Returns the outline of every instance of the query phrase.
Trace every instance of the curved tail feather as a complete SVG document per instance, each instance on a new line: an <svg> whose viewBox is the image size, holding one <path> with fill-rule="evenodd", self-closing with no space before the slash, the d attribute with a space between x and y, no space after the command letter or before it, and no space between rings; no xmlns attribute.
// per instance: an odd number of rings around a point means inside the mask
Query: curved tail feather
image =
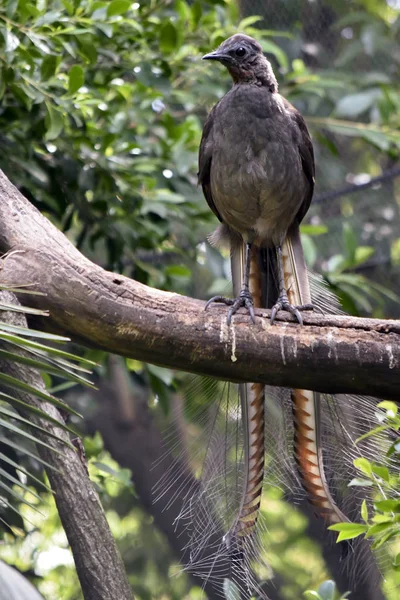
<svg viewBox="0 0 400 600"><path fill-rule="evenodd" d="M300 479L304 494L329 524L345 521L347 513L353 519L358 513L361 502L354 487L348 494L347 482L356 475L351 461L361 454L376 460L378 451L366 441L363 448L355 448L353 440L368 429L375 422L376 400L347 396L333 398L306 390L287 390L283 388L267 388L259 384L235 384L213 382L202 402L198 416L192 419L204 437L195 444L190 466L199 476L188 493L179 518L186 522L189 534L187 571L199 576L206 582L213 582L221 598L226 597L225 582L230 580L239 591L241 600L246 600L256 593L259 598L267 598L254 574L260 567L264 579L271 575L265 556L265 522L261 511L263 488L273 480L287 489L292 480L297 493ZM300 241L298 228L291 230L283 246L285 281L290 303L307 305L311 300L310 287L319 289L313 303L332 313L338 313L336 300L324 291L315 277L307 273ZM276 256L272 249L252 248L250 287L256 307L271 308L277 297ZM232 240L231 258L233 283L235 297L240 289L244 271L244 246L237 240ZM158 498L162 498L164 489L176 486L179 491L185 481L170 470L157 487ZM338 506L336 498L351 498L346 508ZM388 446L381 440L380 456ZM236 326L233 318L232 329Z"/></svg>

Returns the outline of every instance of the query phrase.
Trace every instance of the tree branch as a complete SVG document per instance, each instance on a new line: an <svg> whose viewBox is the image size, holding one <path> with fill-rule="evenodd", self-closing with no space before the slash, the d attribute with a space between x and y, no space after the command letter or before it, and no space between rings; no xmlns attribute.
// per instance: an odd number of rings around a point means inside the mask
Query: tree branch
<svg viewBox="0 0 400 600"><path fill-rule="evenodd" d="M133 595L129 585L123 563L110 530L98 496L94 489L79 455L74 449L46 434L53 434L65 442L69 442L68 433L33 413L23 415L31 422L45 429L46 433L38 429L34 432L38 439L52 447L54 451L44 446L38 445L37 450L42 459L54 467L46 472L55 495L55 500L60 518L72 551L83 594L84 600L133 600ZM46 391L42 378L37 370L23 364L0 359L0 372L6 373L34 387L42 392ZM41 410L62 423L62 418L57 408L51 404L39 400L30 394L13 388L12 392L13 396L32 406ZM0 311L0 321L26 327L26 319L22 314ZM1 292L2 298L10 303L17 304L17 300L11 301L9 292ZM14 347L13 352L19 352ZM5 391L10 392L6 387Z"/></svg>
<svg viewBox="0 0 400 600"><path fill-rule="evenodd" d="M108 272L88 260L43 216L25 199L0 171L0 251L8 253L3 259L0 272L0 282L13 285L32 284L32 289L43 292L46 296L25 296L24 301L50 311L50 318L42 321L40 326L63 332L77 342L152 363L233 381L263 382L269 385L310 389L323 392L368 394L400 400L400 322L337 316L304 315L305 327L295 324L290 316L283 313L275 326L270 325L267 311L257 311L257 322L252 326L246 314L237 314L232 327L226 327L226 308L214 306L205 314L203 302L150 288L123 276Z"/></svg>

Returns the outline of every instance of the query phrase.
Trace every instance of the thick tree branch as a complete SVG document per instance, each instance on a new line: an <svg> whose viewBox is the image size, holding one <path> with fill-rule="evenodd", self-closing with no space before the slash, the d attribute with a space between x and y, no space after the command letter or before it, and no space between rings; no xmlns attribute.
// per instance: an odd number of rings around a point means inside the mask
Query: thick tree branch
<svg viewBox="0 0 400 600"><path fill-rule="evenodd" d="M55 469L46 471L55 494L55 500L60 518L72 551L83 594L84 600L133 600L133 595L129 585L123 563L110 530L98 496L91 483L85 468L78 454L74 449L38 430L34 430L36 436L55 450L38 445L38 454ZM34 387L42 392L46 391L43 381L38 371L23 364L0 360L0 371L8 374ZM58 410L51 404L40 401L32 395L21 390L12 389L12 395L28 404L45 412L62 423L62 418ZM68 435L65 431L30 412L25 415L32 423L44 428L46 432L57 436L62 440L69 442ZM26 327L25 316L16 313L0 311L0 321ZM2 291L2 299L12 304L11 294ZM5 392L11 392L6 387ZM14 298L14 305L18 301Z"/></svg>
<svg viewBox="0 0 400 600"><path fill-rule="evenodd" d="M263 382L270 385L302 388L334 393L348 392L400 399L400 322L314 315L305 316L305 327L293 323L289 315L282 315L280 322L270 327L267 311L258 311L257 324L251 325L247 315L239 313L230 329L226 325L226 310L222 307L213 307L205 314L202 302L150 288L125 277L108 272L92 263L76 250L63 234L35 209L0 172L0 251L7 254L3 259L0 272L0 282L16 285L31 284L33 289L44 292L47 296L25 297L24 301L50 310L50 318L43 325L64 332L76 342L161 365L213 376L229 380Z"/></svg>

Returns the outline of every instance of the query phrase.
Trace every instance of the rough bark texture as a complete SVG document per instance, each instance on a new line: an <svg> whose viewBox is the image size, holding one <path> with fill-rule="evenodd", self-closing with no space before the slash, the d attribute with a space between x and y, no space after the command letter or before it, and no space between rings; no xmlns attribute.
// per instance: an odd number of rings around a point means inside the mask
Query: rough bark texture
<svg viewBox="0 0 400 600"><path fill-rule="evenodd" d="M251 326L248 315L238 313L229 329L226 324L226 308L214 306L204 313L202 302L150 288L120 275L108 272L88 260L44 217L25 199L0 171L0 252L7 253L0 266L0 282L16 285L32 284L32 289L43 292L45 296L24 296L24 301L50 311L50 319L43 319L41 326L65 333L77 342L148 362L234 381L262 382L271 385L311 389L322 392L367 394L400 400L400 322L315 315L304 315L305 327L299 327L287 313L281 313L278 324L270 326L267 311L257 311L257 323Z"/></svg>
<svg viewBox="0 0 400 600"><path fill-rule="evenodd" d="M55 500L62 524L67 536L73 555L83 594L84 600L133 600L133 595L128 582L124 566L109 528L99 499L77 452L72 448L36 429L34 435L54 448L55 452L38 444L38 454L56 469L47 471L51 486L55 493ZM43 392L46 388L38 371L23 364L0 360L0 371L17 378ZM26 392L13 389L12 393L15 397L32 406L40 409L62 423L62 417L57 408L50 404L41 401ZM48 432L69 443L68 433L30 412L25 415L33 423L41 426ZM0 311L1 321L26 327L25 317L17 313ZM11 302L10 293L0 292L4 301ZM6 392L11 392L5 387Z"/></svg>

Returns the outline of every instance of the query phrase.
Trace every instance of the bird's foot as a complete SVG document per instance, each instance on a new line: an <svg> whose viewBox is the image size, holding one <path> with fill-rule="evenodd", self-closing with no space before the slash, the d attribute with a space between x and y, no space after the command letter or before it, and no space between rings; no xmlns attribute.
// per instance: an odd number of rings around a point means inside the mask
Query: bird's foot
<svg viewBox="0 0 400 600"><path fill-rule="evenodd" d="M271 311L271 315L270 320L271 324L273 324L277 315L277 313L281 310L287 311L295 317L300 325L303 325L303 321L302 317L301 312L306 311L310 311L317 310L323 312L322 310L312 304L308 304L295 306L289 303L288 298L284 296L281 296L273 307Z"/></svg>
<svg viewBox="0 0 400 600"><path fill-rule="evenodd" d="M235 299L232 299L221 296L214 296L206 303L205 310L207 310L211 303L223 303L230 307L227 317L227 324L230 325L232 317L241 307L247 308L253 323L255 323L255 319L253 298L251 294L248 290L244 289L240 291L240 295Z"/></svg>

